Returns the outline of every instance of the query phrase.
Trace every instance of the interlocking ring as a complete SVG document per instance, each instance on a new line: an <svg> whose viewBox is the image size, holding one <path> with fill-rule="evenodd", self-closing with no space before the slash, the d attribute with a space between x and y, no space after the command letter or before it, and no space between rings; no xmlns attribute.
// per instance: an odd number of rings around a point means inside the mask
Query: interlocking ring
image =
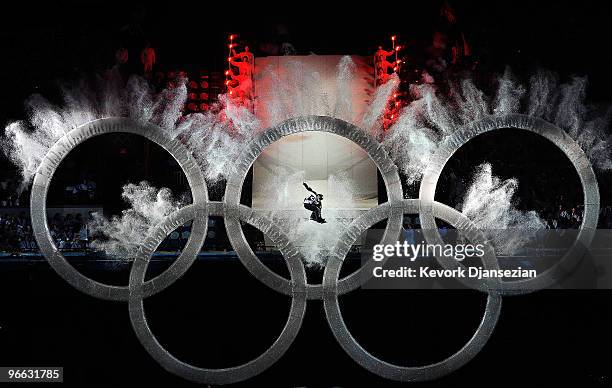
<svg viewBox="0 0 612 388"><path fill-rule="evenodd" d="M71 265L57 248L51 236L47 221L46 206L47 192L54 174L61 162L76 146L89 139L99 135L121 132L140 135L166 149L178 163L186 176L192 193L193 203L205 208L208 200L207 188L200 168L191 154L180 141L171 138L158 126L151 124L142 124L126 118L107 118L93 121L71 130L58 140L46 154L35 174L30 201L30 210L33 232L42 253L56 272L70 284L84 293L102 299L128 301L129 287L102 284L83 275ZM183 252L167 270L145 284L144 290L146 297L162 290L182 276L196 258ZM206 234L207 218L199 218L194 221L191 234L184 250L191 252L202 246Z"/></svg>
<svg viewBox="0 0 612 388"><path fill-rule="evenodd" d="M582 185L584 200L584 216L579 229L579 233L572 246L562 258L550 268L533 278L506 282L500 281L488 282L494 284L495 291L507 294L518 294L530 292L548 287L557 282L573 270L583 257L594 236L597 226L600 202L599 187L591 164L581 147L565 132L556 126L541 119L519 114L511 114L503 116L486 118L468 125L443 141L432 158L423 175L420 187L419 197L422 201L419 214L421 226L428 242L432 243L441 241L432 209L437 183L445 164L460 147L478 135L498 129L507 128L514 128L526 130L540 135L549 140L558 147L568 158L578 173ZM450 265L457 266L464 266L456 261ZM444 264L449 265L448 260Z"/></svg>
<svg viewBox="0 0 612 388"><path fill-rule="evenodd" d="M205 211L198 215L199 208L191 206L176 212L153 230L133 264L130 274L130 285L129 306L130 320L138 338L145 349L162 367L168 371L191 381L212 384L228 384L245 380L262 372L277 361L286 351L294 341L301 327L306 307L306 276L303 265L299 261L286 259L291 277L291 281L294 286L291 294L292 300L288 319L279 337L263 354L253 360L239 366L220 369L210 369L197 367L179 360L172 355L158 342L150 329L145 316L143 301L146 295L144 291L145 277L150 259L158 246L164 239L168 235L179 226L191 220L195 220L199 217L206 219ZM269 236L276 245L283 246L289 245L279 231L274 231L274 226L270 223ZM263 223L258 223L246 215L248 208L242 207L242 219L256 227L261 227ZM223 215L221 203L217 202L211 202L211 215ZM195 252L190 252L194 257L198 254L199 246Z"/></svg>
<svg viewBox="0 0 612 388"><path fill-rule="evenodd" d="M100 119L69 131L49 150L36 173L31 196L31 214L34 233L42 252L56 272L77 289L96 298L128 301L131 322L137 336L147 352L167 370L188 380L212 384L224 384L242 381L260 373L278 360L290 346L302 325L307 299L323 300L327 319L334 336L349 355L363 367L385 378L403 381L420 381L433 379L452 372L472 359L484 346L496 325L501 307L501 294L488 283L479 283L472 286L488 292L486 308L480 325L468 343L456 353L441 362L421 367L405 367L393 365L377 359L361 347L349 333L339 311L338 296L357 288L370 278L374 262L370 261L352 274L339 280L340 269L346 255L358 236L377 222L388 219L381 243L393 243L398 238L404 213L419 214L428 241L442 239L436 230L435 217L439 218L453 225L470 239L482 240L482 236L469 219L456 210L434 201L435 188L444 164L461 145L478 134L498 128L514 127L532 130L553 141L562 142L561 147L579 172L585 193L585 216L576 245L590 243L596 222L599 203L598 186L590 164L577 144L557 128L548 123L522 115L510 115L499 118L490 118L470 125L445 141L435 155L422 180L419 199L404 200L397 168L381 145L367 133L353 125L338 119L322 116L309 116L291 119L263 132L246 145L237 162L237 166L228 179L223 202L209 201L202 171L191 154L180 141L171 138L159 127L123 118ZM163 147L176 159L186 176L192 192L193 203L176 211L151 230L140 248L131 268L129 285L124 287L101 284L81 274L69 264L52 242L46 217L46 196L53 174L65 156L77 145L94 136L114 132L125 132L139 134ZM240 366L222 369L200 368L178 360L159 344L149 327L144 313L143 300L169 286L184 274L194 262L205 238L209 216L224 216L229 239L241 262L258 279L267 286L292 298L288 321L277 340L262 355ZM250 167L265 147L285 136L306 131L318 131L333 133L349 139L364 149L382 174L389 201L369 210L351 222L330 254L321 285L308 284L301 253L267 215L267 212L249 208L239 203L243 182ZM174 229L192 220L192 232L182 253L168 269L153 279L144 280L150 259L158 246ZM248 245L240 223L245 222L261 230L279 249L287 263L291 279L283 278L266 267ZM498 265L494 253L488 245L484 265ZM443 266L451 265L445 259L437 258Z"/></svg>
<svg viewBox="0 0 612 388"><path fill-rule="evenodd" d="M477 330L464 347L449 357L439 362L423 366L409 367L394 365L381 360L372 355L362 347L358 343L350 333L342 317L338 299L338 278L343 261L348 249L340 248L337 256L332 256L326 265L323 278L324 294L324 306L329 326L337 340L350 357L366 369L384 378L400 381L423 381L435 379L450 373L464 365L474 357L484 346L491 335L499 317L501 309L501 296L494 292L489 292L484 314ZM408 214L419 214L420 200L416 199L410 199L397 202L384 204L369 210L356 219L350 226L354 228L344 233L340 240L349 247L354 243L356 237L393 213ZM461 231L468 232L469 228L476 229L467 218L456 210L434 201L433 208L434 216L447 222Z"/></svg>
<svg viewBox="0 0 612 388"><path fill-rule="evenodd" d="M228 178L225 194L224 201L228 209L236 209L239 204L243 182L253 163L266 147L284 137L296 133L312 131L333 133L352 141L362 148L374 162L381 174L386 188L389 201L394 202L402 199L402 189L397 167L392 161L383 147L370 135L359 128L342 120L325 116L307 116L287 120L280 124L263 132L256 137L247 145L239 158L235 172ZM228 236L233 247L242 254L238 255L243 263L255 277L271 288L283 294L290 295L291 291L291 285L288 280L278 275L263 264L254 254L247 243L239 223L239 219L228 212L225 222ZM351 291L362 285L363 274L370 271L374 261L363 267L339 281L339 290L341 294ZM399 233L402 222L402 214L396 214L388 220L386 234L391 237L393 231L397 231L395 238ZM315 285L307 284L307 299L322 299L322 284Z"/></svg>

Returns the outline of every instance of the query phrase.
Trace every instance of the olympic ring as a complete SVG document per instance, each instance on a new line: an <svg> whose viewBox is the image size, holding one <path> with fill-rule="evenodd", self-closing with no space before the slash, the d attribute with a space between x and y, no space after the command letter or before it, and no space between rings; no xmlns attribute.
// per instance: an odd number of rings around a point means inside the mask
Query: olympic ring
<svg viewBox="0 0 612 388"><path fill-rule="evenodd" d="M520 114L511 114L499 117L489 117L470 124L455 133L444 141L438 148L426 170L421 181L419 197L422 201L419 215L422 228L427 241L431 243L441 240L432 210L437 183L444 166L453 154L464 144L478 135L501 128L514 128L527 130L540 135L557 145L568 158L575 168L578 174L582 185L584 198L584 216L579 229L579 233L570 250L552 267L532 278L508 282L497 282L497 291L508 295L526 293L548 287L558 281L575 267L584 255L594 236L597 225L600 202L599 187L591 164L584 152L574 140L562 130L554 125L543 120ZM464 266L457 262L453 265Z"/></svg>
<svg viewBox="0 0 612 388"><path fill-rule="evenodd" d="M283 137L296 133L311 131L327 132L336 134L354 142L366 151L377 167L381 174L386 188L389 201L398 201L403 198L401 184L397 168L378 141L359 128L342 120L325 116L306 116L287 120L275 127L268 129L253 139L245 148L238 160L237 168L228 179L225 192L224 201L228 207L236 208L239 204L243 182L253 163L266 147ZM243 263L255 277L271 288L283 294L290 295L291 288L288 280L275 273L258 260L248 245L242 232L237 218L231 216L226 218L226 230L232 246L240 246L245 255L238 255ZM368 271L369 267L363 267L352 274L340 280L340 289L342 294L355 289L361 285L360 280L362 274ZM322 299L322 284L315 285L307 284L307 299ZM387 223L387 233L396 230L398 236L402 220L401 214L397 214Z"/></svg>
<svg viewBox="0 0 612 388"><path fill-rule="evenodd" d="M129 286L113 286L100 283L84 276L71 265L56 247L49 230L46 211L46 197L53 176L60 164L70 151L83 142L96 136L111 133L122 132L140 135L166 149L175 159L185 174L192 193L194 204L205 207L208 200L207 188L200 168L191 154L178 140L169 138L160 127L150 124L141 124L127 118L109 118L92 121L69 131L52 146L41 163L34 178L30 201L32 226L34 234L42 253L57 273L72 286L86 294L102 299L128 301ZM160 291L178 279L191 265L195 258L183 253L164 273L147 282L147 295ZM185 250L199 249L204 241L207 225L207 217L201 217L195 219Z"/></svg>
<svg viewBox="0 0 612 388"><path fill-rule="evenodd" d="M483 347L492 333L498 319L501 309L501 296L493 292L489 293L483 318L478 328L466 345L457 352L442 361L430 365L414 367L407 367L390 364L373 356L357 343L348 330L341 314L338 298L338 278L344 259L343 255L334 257L326 265L323 278L324 294L324 307L329 325L336 339L351 358L366 369L384 378L401 381L420 381L431 380L452 372L464 365L474 357ZM379 206L363 214L355 223L358 229L358 233L345 233L340 240L345 239L344 243L350 246L360 234L385 218L385 212L377 210L383 207ZM466 218L456 210L434 201L433 208L433 215L447 222L459 230L462 225L456 221ZM419 214L420 200L416 199L409 199L396 203L389 204L390 212L399 211L403 214ZM348 252L342 249L341 254Z"/></svg>
<svg viewBox="0 0 612 388"><path fill-rule="evenodd" d="M581 247L589 244L597 222L599 202L598 185L590 164L580 147L561 130L549 123L523 115L510 115L502 117L485 119L467 126L443 142L422 177L419 199L404 200L397 168L378 141L357 127L338 119L322 116L309 116L291 119L261 133L246 146L238 160L237 167L228 178L223 202L209 201L202 170L188 150L177 139L170 139L159 127L122 118L110 118L93 121L66 133L48 152L35 175L31 197L31 215L34 234L42 252L56 272L78 290L96 298L127 301L131 322L138 339L150 355L165 369L188 380L213 384L224 384L242 381L260 373L276 362L287 351L301 328L307 300L323 300L327 320L336 339L350 357L366 369L385 378L402 381L419 381L430 380L452 372L471 360L485 345L495 326L501 310L501 294L522 293L525 288L480 282L469 286L488 292L486 308L480 325L466 345L453 355L435 364L417 367L404 367L390 364L376 358L360 346L350 334L341 315L338 296L356 289L371 277L372 260L347 277L339 279L339 272L347 253L358 236L377 222L388 219L381 243L397 241L404 213L419 214L427 241L441 241L435 222L436 217L453 225L471 240L483 241L484 237L464 215L452 208L435 201L434 196L438 179L445 163L460 146L479 134L499 128L512 127L527 129L543 136L557 144L570 159L579 173L585 195L585 215L577 241L562 261L566 264L579 258ZM125 132L139 134L163 147L176 159L186 176L192 193L193 203L174 212L148 233L131 267L129 286L121 287L102 284L84 276L69 264L52 242L46 217L46 196L52 178L61 161L77 145L94 136L115 132ZM369 210L351 222L331 252L324 272L322 285L308 284L301 253L263 211L250 208L239 203L244 179L252 164L267 146L285 136L304 131L319 131L337 134L354 142L364 149L375 163L383 178L389 201ZM240 260L250 273L267 286L292 298L288 321L277 340L263 354L251 361L235 367L220 369L199 368L176 359L156 339L147 323L143 303L144 299L166 288L180 278L193 264L205 239L209 215L224 217L229 239ZM168 269L153 279L144 281L150 259L165 237L179 226L193 220L192 232L182 253ZM283 278L266 267L257 257L248 244L241 227L241 221L260 229L280 250L288 266L290 279ZM485 241L484 265L498 265L495 254ZM544 279L526 285L542 286L550 283L558 271L548 270ZM440 258L435 258L444 266L459 265Z"/></svg>
<svg viewBox="0 0 612 388"><path fill-rule="evenodd" d="M299 258L295 259L285 258L291 275L292 287L291 295L292 299L288 320L280 335L270 348L257 358L239 366L220 369L209 369L197 367L178 360L167 351L156 339L150 329L145 316L143 301L146 295L144 291L145 281L144 281L150 258L159 244L179 225L189 221L196 216L192 210L191 214L184 213L182 217L177 216L177 221L172 217L167 219L150 233L149 243L146 249L142 249L133 264L130 275L129 313L133 328L139 340L148 353L166 370L191 381L212 384L228 384L245 380L262 372L277 361L288 349L296 337L300 329L306 309L306 275L304 267ZM268 221L267 223L273 232L269 236L276 243L282 246L289 245L285 237ZM248 208L242 206L240 218L250 223L254 226L262 225L262 223L257 224L253 219L248 217ZM196 258L199 248L194 252L189 253Z"/></svg>

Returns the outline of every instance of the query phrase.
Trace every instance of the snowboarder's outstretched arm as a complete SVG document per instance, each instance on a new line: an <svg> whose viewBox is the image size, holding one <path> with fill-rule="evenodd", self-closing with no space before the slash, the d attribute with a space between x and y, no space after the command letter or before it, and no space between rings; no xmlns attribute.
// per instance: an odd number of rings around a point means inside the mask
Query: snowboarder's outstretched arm
<svg viewBox="0 0 612 388"><path fill-rule="evenodd" d="M304 182L303 184L306 189L316 195L318 194Z"/></svg>

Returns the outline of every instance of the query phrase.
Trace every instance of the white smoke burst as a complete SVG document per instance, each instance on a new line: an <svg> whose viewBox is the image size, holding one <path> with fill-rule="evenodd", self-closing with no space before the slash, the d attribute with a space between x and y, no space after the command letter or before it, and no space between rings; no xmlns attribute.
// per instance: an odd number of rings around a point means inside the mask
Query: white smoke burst
<svg viewBox="0 0 612 388"><path fill-rule="evenodd" d="M186 79L182 79L156 94L147 80L133 75L124 83L116 69L111 71L91 82L82 81L72 86L67 86L62 89L63 102L61 106L54 105L40 95L33 95L26 102L29 119L8 124L0 144L4 152L15 165L19 167L23 180L23 188L29 183L45 155L54 143L70 130L93 120L110 117L128 117L142 123L153 123L165 130L169 138L177 138L185 144L202 166L209 181L217 181L227 177L241 148L261 128L258 119L246 108L233 102L224 95L220 96L219 103L208 112L182 116L187 96Z"/></svg>
<svg viewBox="0 0 612 388"><path fill-rule="evenodd" d="M28 185L47 152L60 138L73 129L94 120L109 117L129 117L141 123L153 123L165 130L169 138L179 139L191 151L203 169L207 181L214 182L226 178L233 171L240 152L262 130L260 120L247 108L222 95L210 111L183 116L183 110L187 96L186 79L179 80L173 86L158 92L142 77L132 76L125 83L115 68L92 81L83 81L62 88L62 104L54 105L40 95L32 95L26 103L28 119L8 124L5 129L5 135L1 140L2 149L20 170L24 188ZM336 92L333 101L322 91L320 75L305 68L297 62L290 65L287 77L268 90L278 94L267 108L277 121L312 113L325 114L353 122L358 120L354 115L351 90L355 66L350 57L346 56L339 61L336 78ZM131 256L148 230L177 208L178 203L171 198L169 188L156 189L145 183L125 186L123 196L130 206L121 216L108 219L98 214L92 227L106 237L93 245L113 256ZM309 213L301 208L302 217L285 217L285 225L293 224L291 238L301 248L308 263L313 265L322 264L326 259L324 252L328 249L353 217L348 210L323 209L328 216L328 224L320 225L308 220ZM383 113L388 99L398 84L394 79L375 93L374 100L367 113L368 127L374 126ZM330 177L331 196L342 197L349 208L353 194L343 177ZM282 201L282 193L275 193L273 197Z"/></svg>
<svg viewBox="0 0 612 388"><path fill-rule="evenodd" d="M518 180L514 179L503 180L493 175L491 165L486 163L479 166L474 173L471 184L464 197L461 212L470 219L478 229L482 230L493 243L498 254L511 255L531 241L539 231L546 228L546 224L535 211L522 211L517 209L513 202L518 185Z"/></svg>
<svg viewBox="0 0 612 388"><path fill-rule="evenodd" d="M137 184L128 184L123 187L122 197L129 207L122 211L121 215L108 218L98 213L93 213L93 219L89 226L93 235L103 237L94 239L91 244L93 248L105 251L107 255L123 259L130 259L134 258L140 246L150 231L164 220L168 216L184 205L183 201L174 199L171 190L167 188L158 189L144 181Z"/></svg>
<svg viewBox="0 0 612 388"><path fill-rule="evenodd" d="M295 117L315 114L332 115L333 109L330 103L328 95L322 87L323 83L320 73L311 69L303 63L290 60L282 73L276 72L270 67L264 70L262 77L268 84L260 93L259 97L268 102L263 106L258 107L261 114L267 117L270 126L277 124L287 119ZM338 76L339 82L343 78Z"/></svg>
<svg viewBox="0 0 612 388"><path fill-rule="evenodd" d="M352 95L352 87L351 87L354 77L355 65L352 59L348 56L343 56L340 61L337 68L336 85L337 94L334 109L333 116L350 122L353 118Z"/></svg>
<svg viewBox="0 0 612 388"><path fill-rule="evenodd" d="M138 121L155 123L165 128L172 128L180 118L182 107L186 99L187 91L184 82L179 82L175 88L166 90L155 97L147 81L138 77L131 77L128 82L123 82L117 70L113 68L103 76L91 81L82 81L62 88L63 105L56 106L40 95L33 95L25 102L29 118L25 120L9 123L5 129L5 135L2 139L2 149L14 164L19 167L25 186L35 173L43 158L52 145L62 136L74 128L96 119L110 117L130 117Z"/></svg>
<svg viewBox="0 0 612 388"><path fill-rule="evenodd" d="M156 94L147 81L135 75L124 83L115 69L91 82L84 81L62 88L63 104L57 107L40 95L33 95L26 103L29 119L7 124L1 143L2 149L19 168L25 184L29 182L47 151L59 138L72 129L93 120L106 117L129 117L139 121L155 123L185 143L204 167L207 179L214 181L224 178L232 169L231 164L244 145L262 128L258 118L243 106L238 106L222 95L219 105L209 112L181 117L187 94L185 80L181 80L173 87ZM385 137L383 144L411 183L418 180L440 142L459 128L482 117L522 112L534 117L540 117L561 127L582 147L597 169L612 169L612 143L608 132L612 110L600 111L585 104L586 79L577 77L563 84L553 72L539 71L530 78L528 86L523 86L508 69L498 80L497 90L489 96L467 78L452 85L449 95L441 96L432 85L413 85L411 89L415 100L407 106ZM320 74L300 62L289 62L282 76L267 70L272 86L265 88L271 95L266 97L267 105L263 108L273 124L289 118L312 114L323 114L340 118L357 124L374 135L380 134L380 119L391 95L397 88L398 81L395 77L377 89L371 102L362 117L355 117L351 99L351 90L355 66L350 57L345 56L338 63L334 101L324 90Z"/></svg>
<svg viewBox="0 0 612 388"><path fill-rule="evenodd" d="M172 87L156 93L147 81L139 77L132 77L125 83L114 70L94 81L63 87L61 107L54 105L40 95L34 95L26 103L28 119L7 124L1 143L3 150L19 168L26 187L50 147L67 132L92 120L108 117L128 117L143 123L153 123L162 127L169 136L183 142L201 165L209 182L226 178L234 169L234 164L244 147L263 129L259 115L223 96L209 112L182 116L187 94L185 80L181 80ZM585 103L587 79L576 77L563 84L554 73L539 71L524 85L508 70L498 79L496 91L486 93L468 78L450 85L450 93L443 95L430 85L412 85L411 93L415 99L403 109L398 119L381 141L409 182L418 181L441 141L469 123L487 116L521 113L547 120L562 128L581 146L597 169L612 169L612 148L608 132L611 110L601 111ZM327 95L320 74L299 62L290 62L282 75L267 71L272 86L267 88L265 112L273 125L292 117L314 114L333 116L356 124L375 136L381 135L381 118L399 82L394 77L376 90L370 104L361 117L356 117L351 97L355 66L350 57L343 57L338 64L334 94ZM539 225L537 215L519 212L510 205L518 183L512 180L501 181L491 175L490 167L483 166L476 176L464 204L464 211L482 228L514 225L522 222L535 227ZM113 232L108 242L99 246L110 252L130 253L131 249L121 245L143 236L146 229L158 223L178 205L167 196L167 189L157 190L141 184L130 188L124 195L133 206L120 218L98 222ZM344 210L323 208L328 224L318 224L309 220L305 210L272 214L291 235L292 241L301 248L309 265L324 265L327 251L355 216ZM334 188L331 194L343 199L350 209L355 193L347 177L329 176L329 186ZM300 175L294 171L278 176L288 182L277 185L271 195L283 204L283 184L295 184ZM479 205L489 207L477 211Z"/></svg>
<svg viewBox="0 0 612 388"><path fill-rule="evenodd" d="M191 114L187 116L177 125L174 135L182 141L193 154L205 172L205 177L210 183L226 178L233 172L240 153L252 138L258 134L261 129L260 123L256 116L244 106L235 103L224 94L220 99L219 103L208 112Z"/></svg>
<svg viewBox="0 0 612 388"><path fill-rule="evenodd" d="M233 163L246 144L262 129L260 120L250 110L224 95L219 96L219 101L210 111L182 116L187 96L186 79L182 79L157 94L148 81L138 76L132 76L124 83L117 69L113 69L92 81L82 81L62 88L63 103L56 106L40 95L33 95L26 102L28 119L9 123L0 142L1 149L19 169L23 179L23 188L27 186L47 152L55 142L72 129L96 119L111 117L128 117L142 123L154 123L167 131L169 138L177 138L185 144L202 166L207 180L213 182L226 178L233 169ZM336 89L333 102L323 90L320 75L299 62L290 62L282 78L273 73L269 74L274 85L266 90L274 94L265 108L275 123L294 117L311 114L324 114L355 123L359 122L352 105L351 85L354 77L355 64L349 56L344 56L338 63L336 78ZM362 121L368 130L378 130L375 125L382 115L388 100L398 83L395 78L378 89Z"/></svg>
<svg viewBox="0 0 612 388"><path fill-rule="evenodd" d="M382 126L381 120L391 96L399 84L399 79L395 74L391 76L389 81L377 88L364 112L358 113L353 105L354 82L356 65L350 56L344 56L339 60L336 70L334 87L330 88L327 82L318 71L307 63L300 61L290 61L279 72L270 67L266 68L260 76L261 81L265 86L258 91L260 99L266 102L258 107L258 114L266 118L268 125L272 126L290 118L309 115L324 115L338 118L357 125L366 131L375 133L381 130Z"/></svg>
<svg viewBox="0 0 612 388"><path fill-rule="evenodd" d="M390 100L391 97L397 89L399 85L399 79L396 74L392 74L387 82L379 86L376 90L373 98L362 118L360 122L360 127L376 136L382 132L382 124L381 120Z"/></svg>
<svg viewBox="0 0 612 388"><path fill-rule="evenodd" d="M499 116L511 113L521 113L544 119L556 125L568 133L581 147L587 155L595 168L606 170L612 169L612 143L609 133L611 113L610 109L603 111L596 107L590 106L585 102L587 78L574 77L569 82L561 83L557 74L545 71L539 71L530 77L528 85L521 84L509 69L498 79L497 89L489 95L477 87L471 79L464 79L451 85L449 95L442 95L431 85L412 85L411 90L415 100L404 108L399 118L386 135L383 144L411 183L419 180L432 155L443 140L460 128L476 120L489 116Z"/></svg>

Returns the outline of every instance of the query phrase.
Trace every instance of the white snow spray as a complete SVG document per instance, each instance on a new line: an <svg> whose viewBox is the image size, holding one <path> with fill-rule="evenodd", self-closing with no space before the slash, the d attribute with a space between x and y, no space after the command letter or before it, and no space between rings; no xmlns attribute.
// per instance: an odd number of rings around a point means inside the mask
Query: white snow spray
<svg viewBox="0 0 612 388"><path fill-rule="evenodd" d="M14 164L19 167L25 187L32 178L46 153L57 140L72 129L96 119L111 117L129 117L141 122L151 122L166 128L173 128L181 116L181 110L186 98L187 92L184 82L179 82L175 88L169 89L155 96L147 81L135 76L123 83L117 69L113 69L92 81L83 81L62 87L63 106L56 106L40 95L33 95L25 102L29 119L10 123L6 127L1 146L3 150Z"/></svg>
<svg viewBox="0 0 612 388"><path fill-rule="evenodd" d="M380 131L382 124L380 120L393 93L399 85L399 78L393 74L388 82L376 88L372 96L368 98L369 102L364 112L359 112L354 105L355 77L357 66L350 56L344 56L339 59L332 82L328 80L313 66L306 61L289 60L281 70L277 70L269 66L263 70L259 77L264 86L258 90L260 100L266 103L257 105L258 115L264 117L269 127L290 118L309 115L324 115L338 118L357 125L366 131L371 132Z"/></svg>
<svg viewBox="0 0 612 388"><path fill-rule="evenodd" d="M333 94L325 92L320 74L300 62L289 62L282 75L266 71L274 87L267 88L265 113L272 125L293 117L314 114L326 114L354 123L380 140L409 182L417 182L441 141L470 122L489 116L522 113L549 121L566 131L583 149L596 169L612 169L612 148L608 131L612 111L590 106L585 102L587 79L576 77L563 84L554 73L539 71L530 77L528 84L524 85L508 70L498 78L497 90L487 93L469 79L453 82L445 96L429 84L411 85L410 90L414 100L404 107L395 124L386 133L381 130L381 119L391 96L398 87L399 80L395 77L375 90L369 105L360 116L352 105L351 94L355 66L350 57L342 57L338 63ZM92 120L108 117L128 117L143 123L153 123L163 128L170 138L176 138L183 142L202 167L208 182L216 182L228 177L245 145L263 129L259 116L222 95L209 112L183 115L187 92L185 79L158 93L144 78L132 76L125 83L115 69L92 81L78 83L62 88L63 103L56 106L40 95L34 95L26 101L27 119L7 124L1 143L2 149L19 169L26 188L51 145L68 131ZM124 197L130 206L121 216L108 220L98 217L99 230L108 232L106 240L96 245L112 254L131 254L138 238L179 206L166 189L155 189L143 183L124 187ZM491 175L490 166L485 165L480 168L464 201L463 211L480 226L501 225L511 227L520 221L534 228L541 227L537 215L516 210L509 199L514 195L517 182L513 180L502 181ZM327 250L355 216L350 211L324 208L327 225L309 221L305 209L270 214L290 233L294 245L304 247L303 252L309 265L324 265ZM348 178L337 174L328 177L339 201L350 205L356 193ZM282 204L289 200L283 184L300 184L303 177L299 172L278 173L279 183L270 195ZM478 206L489 207L478 211ZM505 247L516 243L505 242Z"/></svg>
<svg viewBox="0 0 612 388"><path fill-rule="evenodd" d="M461 210L475 225L479 229L483 231L492 242L498 254L511 255L533 240L537 232L546 228L546 224L535 211L521 211L516 208L513 201L519 182L515 179L503 180L493 175L491 165L487 163L478 166L472 178L472 182L463 199Z"/></svg>
<svg viewBox="0 0 612 388"><path fill-rule="evenodd" d="M566 83L560 83L558 76L551 72L539 71L530 77L528 86L520 84L508 69L502 76L498 78L497 89L489 96L469 79L464 79L451 85L451 92L447 95L440 95L432 85L412 85L411 90L415 100L405 107L396 122L385 135L383 144L410 182L419 181L425 168L441 141L463 126L487 116L499 116L511 113L521 113L546 120L556 125L568 133L581 147L587 155L595 168L602 170L612 169L612 143L609 133L611 110L590 106L585 103L586 78L575 77Z"/></svg>
<svg viewBox="0 0 612 388"><path fill-rule="evenodd" d="M221 95L218 103L209 112L191 114L185 117L176 127L174 135L182 141L193 154L205 172L205 178L210 182L215 182L228 177L234 169L234 164L243 148L262 129L259 120L245 107L234 103L225 95Z"/></svg>
<svg viewBox="0 0 612 388"><path fill-rule="evenodd" d="M133 259L137 253L140 245L152 229L159 224L168 216L183 206L185 202L174 199L171 190L166 188L157 189L144 181L137 184L128 184L123 187L122 198L129 205L128 209L122 211L121 215L108 218L98 213L93 213L93 220L89 224L90 230L94 236L101 234L102 238L93 239L91 244L93 248L105 251L107 255L124 259Z"/></svg>
<svg viewBox="0 0 612 388"><path fill-rule="evenodd" d="M216 181L226 178L232 167L230 162L234 160L247 139L255 135L260 128L257 118L246 108L235 104L223 95L219 97L219 102L208 112L183 116L183 109L187 96L186 79L182 80L156 94L147 80L137 76L131 77L124 83L116 70L111 70L105 76L88 83L84 81L63 89L64 106L55 106L40 95L32 95L25 104L30 119L7 124L1 143L2 149L20 170L25 186L29 183L44 156L53 144L68 131L93 120L108 117L128 117L142 123L153 123L167 131L169 138L178 137L195 156L202 166L209 181Z"/></svg>

